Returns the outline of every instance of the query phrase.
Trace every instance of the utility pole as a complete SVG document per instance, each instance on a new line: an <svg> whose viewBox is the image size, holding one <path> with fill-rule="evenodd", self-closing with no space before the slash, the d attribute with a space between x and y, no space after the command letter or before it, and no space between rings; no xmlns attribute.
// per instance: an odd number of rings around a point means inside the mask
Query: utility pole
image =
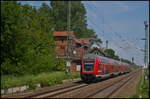
<svg viewBox="0 0 150 99"><path fill-rule="evenodd" d="M102 19L103 29L103 31L102 31L104 35L104 16Z"/></svg>
<svg viewBox="0 0 150 99"><path fill-rule="evenodd" d="M144 60L145 64L145 68L148 68L149 58L149 52L148 54L149 46L149 38L148 29L148 25L147 21L144 21L145 29L145 55Z"/></svg>
<svg viewBox="0 0 150 99"><path fill-rule="evenodd" d="M134 57L132 57L132 63L134 63Z"/></svg>
<svg viewBox="0 0 150 99"><path fill-rule="evenodd" d="M70 28L71 18L70 20L71 16L71 1L68 1L68 15L67 22L68 20L67 25L67 34L68 32L67 39L67 64L66 64L69 68L68 72L70 72L70 68L71 64L70 60L71 54L71 46L70 48L71 38L70 34L71 30Z"/></svg>
<svg viewBox="0 0 150 99"><path fill-rule="evenodd" d="M108 49L108 40L106 40L106 49Z"/></svg>

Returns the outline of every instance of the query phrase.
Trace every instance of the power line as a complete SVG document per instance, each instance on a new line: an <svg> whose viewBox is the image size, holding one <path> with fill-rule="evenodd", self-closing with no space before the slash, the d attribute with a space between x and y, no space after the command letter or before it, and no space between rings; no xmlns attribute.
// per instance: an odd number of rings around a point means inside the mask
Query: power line
<svg viewBox="0 0 150 99"><path fill-rule="evenodd" d="M134 43L130 42L129 41L129 40L122 39L124 38L121 36L121 35L114 31L113 33L114 33L124 41L126 41L128 44L129 45L136 47L135 48L140 50L141 52L141 48L135 45ZM110 24L106 23L110 28L113 32L112 26ZM96 8L95 5L94 7ZM102 17L104 17L103 15ZM133 45L131 45L131 44L132 44Z"/></svg>
<svg viewBox="0 0 150 99"><path fill-rule="evenodd" d="M129 46L132 47L138 50L137 51L143 52L141 51L141 48L137 46L136 44L133 43L127 39L127 40L125 39L121 35L116 32L113 32L117 37L119 37L119 39L121 39L123 43L123 42ZM110 30L113 31L112 27L107 23L108 26L108 25ZM98 18L104 19L104 16L101 18L101 16L98 15ZM104 22L102 24L104 24ZM97 10L97 7L96 10ZM97 18L97 15L96 15ZM104 32L101 32L104 33ZM88 4L87 4L88 5ZM89 6L88 7L89 7ZM94 6L95 7L95 6ZM90 8L91 8L91 7ZM94 10L95 11L95 10ZM98 20L99 21L99 20ZM130 45L131 45L131 46ZM135 52L135 51L134 52Z"/></svg>
<svg viewBox="0 0 150 99"><path fill-rule="evenodd" d="M103 19L103 24L102 22L104 28L104 17ZM87 5L90 9L91 7ZM104 33L104 30L101 32ZM114 38L112 39L111 37L112 41ZM99 21L99 20L98 19L98 21ZM105 33L106 33L106 32L105 31Z"/></svg>
<svg viewBox="0 0 150 99"><path fill-rule="evenodd" d="M94 22L91 21L96 27L100 25L96 25ZM115 41L114 38L111 37L111 39ZM123 48L125 47L120 47L119 45L119 48ZM104 31L101 32L104 33ZM88 4L87 6L89 7ZM104 19L104 18L103 17L103 19ZM98 19L98 21L99 21L99 20ZM104 21L103 20L103 22L104 22Z"/></svg>
<svg viewBox="0 0 150 99"><path fill-rule="evenodd" d="M129 42L129 40L125 40L125 39L123 39L123 37L121 35L116 32L112 32L115 33L115 35L117 35L120 39L122 39L122 42L126 43L124 41L128 42L126 44L129 46L130 44L133 47L134 46L136 49L139 49L141 53L141 48L135 45L134 43L131 42ZM113 31L112 26L111 25L105 22L105 24L107 24L110 30ZM104 16L101 17L101 16L98 15L99 18L101 18L104 21L103 19L104 19ZM93 5L94 8L98 9L95 5ZM103 22L104 23L104 22ZM132 45L131 44L132 44Z"/></svg>
<svg viewBox="0 0 150 99"><path fill-rule="evenodd" d="M97 25L89 18L88 17L89 22L96 27L99 28L99 25ZM123 48L125 48L117 44L117 41L115 44L119 47L117 48L122 48L124 50ZM103 31L99 29L99 32L100 30L102 34ZM111 38L113 41L114 39L115 38ZM115 42L116 41L114 41L114 42ZM125 49L125 51L126 51L126 50Z"/></svg>

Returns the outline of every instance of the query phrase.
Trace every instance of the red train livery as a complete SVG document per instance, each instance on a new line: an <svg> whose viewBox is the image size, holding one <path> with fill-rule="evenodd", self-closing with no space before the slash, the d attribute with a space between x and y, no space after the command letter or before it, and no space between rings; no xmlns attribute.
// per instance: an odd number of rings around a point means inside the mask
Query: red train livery
<svg viewBox="0 0 150 99"><path fill-rule="evenodd" d="M101 56L100 56L93 54L88 54L84 56L83 56L81 68L80 75L82 80L88 82L94 81L98 78L101 78L105 76L109 76L125 73L131 72L131 68L132 66L126 63L125 63L111 59Z"/></svg>

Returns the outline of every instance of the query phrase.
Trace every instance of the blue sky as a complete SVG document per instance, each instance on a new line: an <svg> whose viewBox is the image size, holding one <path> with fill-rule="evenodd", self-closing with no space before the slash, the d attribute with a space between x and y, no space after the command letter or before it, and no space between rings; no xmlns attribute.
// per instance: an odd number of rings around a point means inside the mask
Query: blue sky
<svg viewBox="0 0 150 99"><path fill-rule="evenodd" d="M144 53L139 50L140 49L144 49L144 41L143 41L139 39L144 38L145 34L143 21L144 22L145 20L149 21L149 6L148 2L142 1L96 1L87 1L83 2L87 10L87 16L88 24L89 28L91 28L95 30L98 35L104 42L101 46L105 47L105 41L108 40L109 42L108 47L109 45L109 48L115 49L116 53L121 57L126 58L130 60L134 57L136 63L140 64L141 66L143 63L144 57Z"/></svg>
<svg viewBox="0 0 150 99"><path fill-rule="evenodd" d="M125 58L131 60L132 57L134 57L135 62L140 65L143 65L144 55L144 53L138 49L144 49L144 41L143 41L139 39L144 38L145 34L144 27L144 23L143 23L146 19L149 23L149 6L148 1L82 1L86 9L87 13L87 19L88 27L94 30L98 36L98 37L102 39L103 43L102 46L105 47L105 41L108 40L109 42L108 47L114 49L116 52L116 54L123 58ZM48 4L49 6L51 2L47 1L19 1L23 4L28 4L33 5L37 7L41 7L40 6L43 2Z"/></svg>

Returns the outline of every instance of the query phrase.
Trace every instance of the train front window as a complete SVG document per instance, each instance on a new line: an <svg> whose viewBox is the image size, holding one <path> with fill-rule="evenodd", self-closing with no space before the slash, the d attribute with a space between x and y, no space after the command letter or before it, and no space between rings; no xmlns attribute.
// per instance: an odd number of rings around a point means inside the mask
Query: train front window
<svg viewBox="0 0 150 99"><path fill-rule="evenodd" d="M85 72L89 72L93 71L94 63L93 61L86 61L84 64L84 70Z"/></svg>

